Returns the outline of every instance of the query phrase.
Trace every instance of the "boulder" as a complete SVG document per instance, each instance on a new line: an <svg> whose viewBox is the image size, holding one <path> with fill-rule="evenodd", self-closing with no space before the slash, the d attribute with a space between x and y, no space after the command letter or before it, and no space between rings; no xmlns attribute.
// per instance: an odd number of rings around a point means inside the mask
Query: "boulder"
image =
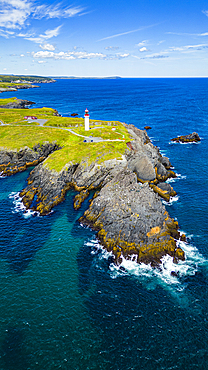
<svg viewBox="0 0 208 370"><path fill-rule="evenodd" d="M130 160L128 164L129 169L130 169L137 174L138 179L144 181L151 181L155 180L156 176L154 168L152 163L150 159L145 155L140 155L142 156L137 156Z"/></svg>
<svg viewBox="0 0 208 370"><path fill-rule="evenodd" d="M163 156L159 158L160 163L167 169L170 169L171 165L171 164L168 157Z"/></svg>
<svg viewBox="0 0 208 370"><path fill-rule="evenodd" d="M188 135L182 136L180 136L176 138L171 139L171 141L176 142L186 143L189 142L197 142L201 141L200 137L199 137L198 133L194 132L193 133Z"/></svg>

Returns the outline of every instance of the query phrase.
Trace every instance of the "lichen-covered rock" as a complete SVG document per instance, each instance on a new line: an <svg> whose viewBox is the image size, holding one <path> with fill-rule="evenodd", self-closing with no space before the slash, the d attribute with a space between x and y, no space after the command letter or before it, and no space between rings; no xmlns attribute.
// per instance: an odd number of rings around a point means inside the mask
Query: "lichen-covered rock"
<svg viewBox="0 0 208 370"><path fill-rule="evenodd" d="M2 175L9 176L19 172L25 171L28 167L37 165L45 159L50 154L56 150L61 148L55 143L50 143L46 142L40 146L39 144L33 147L33 150L27 147L23 148L18 151L2 150L0 152L0 171Z"/></svg>
<svg viewBox="0 0 208 370"><path fill-rule="evenodd" d="M194 132L193 133L188 135L180 136L176 138L171 139L171 141L176 142L186 143L191 142L197 142L201 141L200 137L199 137L198 133Z"/></svg>
<svg viewBox="0 0 208 370"><path fill-rule="evenodd" d="M129 170L125 169L119 173L109 182L104 186L96 197L91 203L89 208L80 219L81 223L85 223L98 230L98 236L101 242L108 250L113 252L116 263L120 263L122 254L126 258L131 258L133 254L136 262L158 263L164 255L169 254L177 260L180 256L181 259L185 258L182 250L179 254L175 239L179 239L178 224L171 219L166 211L159 198L150 188L147 184L137 183L136 175Z"/></svg>
<svg viewBox="0 0 208 370"><path fill-rule="evenodd" d="M90 204L90 206L83 216L80 221L89 225L98 232L98 238L107 249L113 253L116 263L121 263L122 256L133 259L138 262L157 264L164 255L168 254L173 257L175 262L184 258L184 253L177 245L176 240L180 238L177 222L170 218L159 197L169 200L174 191L169 184L161 183L171 176L175 176L174 172L169 170L170 164L167 159L162 161L158 148L149 141L146 133L130 125L129 132L134 139L128 143L125 155L120 161L116 159L105 161L101 164L96 161L89 163L86 157L79 163L69 163L58 173L48 168L44 163L37 166L30 174L27 187L20 194L26 207L36 210L42 215L48 214L54 206L63 201L66 191L72 187L80 193L75 196L74 205L75 209L79 208L92 189L98 189ZM43 148L38 145L32 148L37 155L46 155L52 148L48 146Z"/></svg>
<svg viewBox="0 0 208 370"><path fill-rule="evenodd" d="M169 158L164 156L161 156L159 159L160 163L167 169L170 169L171 168L171 164Z"/></svg>
<svg viewBox="0 0 208 370"><path fill-rule="evenodd" d="M131 159L128 163L128 167L134 172L137 174L138 179L142 180L143 181L152 181L156 178L156 174L154 168L150 159L145 155L140 155L142 156L136 156L136 157Z"/></svg>

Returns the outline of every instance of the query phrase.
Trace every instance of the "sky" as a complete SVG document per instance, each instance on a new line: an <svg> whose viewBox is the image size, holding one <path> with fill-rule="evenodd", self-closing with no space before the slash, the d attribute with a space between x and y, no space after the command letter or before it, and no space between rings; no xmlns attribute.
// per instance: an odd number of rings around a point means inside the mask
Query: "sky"
<svg viewBox="0 0 208 370"><path fill-rule="evenodd" d="M42 0L0 0L0 74L16 74L50 76L103 77L110 76L133 77L208 77L208 1L202 0L90 0L59 1Z"/></svg>

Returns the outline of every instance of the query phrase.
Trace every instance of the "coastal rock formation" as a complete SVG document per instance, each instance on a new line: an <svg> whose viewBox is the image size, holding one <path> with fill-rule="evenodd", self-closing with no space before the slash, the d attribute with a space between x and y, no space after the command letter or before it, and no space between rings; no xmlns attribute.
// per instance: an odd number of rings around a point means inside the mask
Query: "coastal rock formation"
<svg viewBox="0 0 208 370"><path fill-rule="evenodd" d="M184 259L184 254L180 247L178 249L175 239L179 239L178 224L171 219L166 211L159 198L150 188L147 183L143 184L137 182L136 175L127 168L120 172L109 182L103 187L97 196L91 203L89 208L79 220L83 223L89 225L94 229L98 230L98 237L107 250L112 252L117 263L122 262L122 257L139 262L157 264L163 255L168 254L176 260L180 259Z"/></svg>
<svg viewBox="0 0 208 370"><path fill-rule="evenodd" d="M34 102L26 100L19 99L15 99L17 100L13 102L10 102L4 105L0 105L0 108L15 109L23 109L27 108L33 104L35 104Z"/></svg>
<svg viewBox="0 0 208 370"><path fill-rule="evenodd" d="M164 182L169 176L177 176L170 169L171 165L168 158L163 158L156 147L151 143L145 131L139 130L132 125L126 126L133 140L127 146L126 152L121 160L113 159L105 161L101 164L96 161L89 163L86 157L79 163L68 163L59 173L48 168L44 162L35 167L30 174L27 187L20 194L25 206L37 211L42 215L48 214L54 206L64 200L64 196L68 189L72 188L79 192L74 198L74 208L78 209L93 189L97 190L94 196L90 201L90 206L80 219L81 224L86 224L98 231L98 237L100 241L113 255L116 263L121 263L123 257L145 263L158 264L163 256L167 254L173 257L175 262L185 258L184 253L177 245L177 240L181 238L178 229L178 223L171 219L161 201L161 197L168 201L170 197L176 194L170 185ZM40 156L47 156L43 149L35 146L33 151Z"/></svg>
<svg viewBox="0 0 208 370"><path fill-rule="evenodd" d="M201 141L200 137L199 137L198 133L194 132L193 133L188 135L182 136L180 136L176 138L171 139L171 141L176 142L186 143L191 142L197 142Z"/></svg>
<svg viewBox="0 0 208 370"><path fill-rule="evenodd" d="M61 148L55 143L47 143L47 142L42 145L37 145L33 147L33 150L27 147L23 148L18 151L4 150L0 150L0 169L1 175L5 175L9 176L15 174L15 173L24 171L27 167L36 165L44 160L48 155L56 150Z"/></svg>
<svg viewBox="0 0 208 370"><path fill-rule="evenodd" d="M11 92L16 91L20 89L23 89L36 88L40 86L28 84L22 84L20 85L15 85L15 87L10 86L6 87L0 87L0 93L3 92Z"/></svg>

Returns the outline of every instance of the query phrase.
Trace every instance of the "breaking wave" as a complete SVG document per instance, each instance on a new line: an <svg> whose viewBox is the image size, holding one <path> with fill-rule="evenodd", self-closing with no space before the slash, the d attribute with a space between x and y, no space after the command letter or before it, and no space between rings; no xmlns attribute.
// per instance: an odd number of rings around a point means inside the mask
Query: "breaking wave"
<svg viewBox="0 0 208 370"><path fill-rule="evenodd" d="M30 210L27 210L22 201L22 199L20 196L20 192L12 192L9 196L9 198L13 200L13 202L12 200L13 206L12 213L20 213L22 214L24 218L28 218L32 216L39 216L39 212Z"/></svg>
<svg viewBox="0 0 208 370"><path fill-rule="evenodd" d="M174 292L182 292L185 288L184 277L195 275L200 268L206 265L208 261L201 255L196 247L186 242L177 241L177 245L183 249L186 257L185 261L179 261L177 264L173 262L173 258L166 254L161 260L161 264L157 267L153 267L149 264L139 263L139 264L134 261L135 257L133 254L130 260L122 257L122 263L118 266L111 262L109 266L109 272L112 279L119 278L120 276L129 275L134 276L139 279L142 284L149 290L155 289L158 285L166 288L170 288ZM99 244L98 240L91 240L85 244L91 248L91 254L95 256L97 264L103 259L111 261L112 259L112 253L107 252L105 248ZM189 236L186 238L190 240Z"/></svg>

